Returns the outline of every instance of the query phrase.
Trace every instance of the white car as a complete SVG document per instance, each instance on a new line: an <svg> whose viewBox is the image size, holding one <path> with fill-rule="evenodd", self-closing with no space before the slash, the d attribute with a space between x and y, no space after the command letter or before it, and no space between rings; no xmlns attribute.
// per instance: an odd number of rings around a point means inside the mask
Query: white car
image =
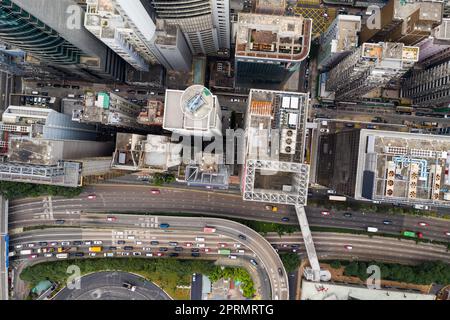
<svg viewBox="0 0 450 320"><path fill-rule="evenodd" d="M240 248L241 246L241 244L239 243L235 243L234 246L236 248Z"/></svg>
<svg viewBox="0 0 450 320"><path fill-rule="evenodd" d="M29 247L31 248L35 246L35 244L33 243L29 243L28 246Z"/></svg>
<svg viewBox="0 0 450 320"><path fill-rule="evenodd" d="M136 241L136 245L142 245L142 241Z"/></svg>
<svg viewBox="0 0 450 320"><path fill-rule="evenodd" d="M64 246L69 246L70 244L70 242L68 241L65 241L61 242L61 245Z"/></svg>
<svg viewBox="0 0 450 320"><path fill-rule="evenodd" d="M53 256L53 254L51 253L47 253L43 255L45 256L43 257L49 258Z"/></svg>
<svg viewBox="0 0 450 320"><path fill-rule="evenodd" d="M146 253L145 256L150 257L154 256L153 255L153 253Z"/></svg>
<svg viewBox="0 0 450 320"><path fill-rule="evenodd" d="M93 243L90 241L85 241L84 244L86 245L90 245Z"/></svg>
<svg viewBox="0 0 450 320"><path fill-rule="evenodd" d="M345 245L344 248L348 250L352 250L354 248L350 245Z"/></svg>
<svg viewBox="0 0 450 320"><path fill-rule="evenodd" d="M58 242L51 242L50 245L53 246L57 246L58 244Z"/></svg>
<svg viewBox="0 0 450 320"><path fill-rule="evenodd" d="M91 252L90 254L89 252L89 256L94 257L96 256L96 253L95 252Z"/></svg>
<svg viewBox="0 0 450 320"><path fill-rule="evenodd" d="M322 133L328 133L331 131L327 128L321 128L320 131Z"/></svg>
<svg viewBox="0 0 450 320"><path fill-rule="evenodd" d="M133 255L136 256L140 256L141 254L141 252L133 252Z"/></svg>
<svg viewBox="0 0 450 320"><path fill-rule="evenodd" d="M97 245L101 245L102 243L102 241L98 240L94 241L94 244Z"/></svg>
<svg viewBox="0 0 450 320"><path fill-rule="evenodd" d="M153 249L150 247L143 247L143 250L146 251L150 251Z"/></svg>
<svg viewBox="0 0 450 320"><path fill-rule="evenodd" d="M20 249L24 246L21 244L19 244L15 246L16 249Z"/></svg>

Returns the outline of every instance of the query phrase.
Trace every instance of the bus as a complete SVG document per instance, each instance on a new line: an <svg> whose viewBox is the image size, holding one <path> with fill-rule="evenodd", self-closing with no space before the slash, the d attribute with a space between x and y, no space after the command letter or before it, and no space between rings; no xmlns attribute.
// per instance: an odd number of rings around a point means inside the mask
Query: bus
<svg viewBox="0 0 450 320"><path fill-rule="evenodd" d="M94 247L89 247L89 252L102 252L102 247L100 246L92 246Z"/></svg>
<svg viewBox="0 0 450 320"><path fill-rule="evenodd" d="M212 233L216 232L216 228L209 226L205 226L203 230L203 232L208 233Z"/></svg>
<svg viewBox="0 0 450 320"><path fill-rule="evenodd" d="M20 255L28 255L32 254L33 251L30 249L26 249L28 250L22 250L20 251Z"/></svg>
<svg viewBox="0 0 450 320"><path fill-rule="evenodd" d="M229 255L231 254L231 250L229 249L219 249L218 252L219 254L224 255Z"/></svg>
<svg viewBox="0 0 450 320"><path fill-rule="evenodd" d="M414 113L414 108L410 106L397 106L396 109L396 113L403 114L409 114L411 115L413 111Z"/></svg>
<svg viewBox="0 0 450 320"><path fill-rule="evenodd" d="M56 253L56 258L59 259L66 259L68 258L68 254L66 253L58 253L57 255Z"/></svg>
<svg viewBox="0 0 450 320"><path fill-rule="evenodd" d="M345 201L348 199L344 196L340 196L330 195L329 198L330 201Z"/></svg>

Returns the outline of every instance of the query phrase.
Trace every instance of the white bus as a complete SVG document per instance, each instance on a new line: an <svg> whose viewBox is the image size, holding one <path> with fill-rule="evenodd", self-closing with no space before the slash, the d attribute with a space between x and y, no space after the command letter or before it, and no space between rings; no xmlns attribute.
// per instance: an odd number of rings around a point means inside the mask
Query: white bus
<svg viewBox="0 0 450 320"><path fill-rule="evenodd" d="M66 259L68 258L68 254L66 253L58 253L60 254L56 254L56 258L61 259Z"/></svg>

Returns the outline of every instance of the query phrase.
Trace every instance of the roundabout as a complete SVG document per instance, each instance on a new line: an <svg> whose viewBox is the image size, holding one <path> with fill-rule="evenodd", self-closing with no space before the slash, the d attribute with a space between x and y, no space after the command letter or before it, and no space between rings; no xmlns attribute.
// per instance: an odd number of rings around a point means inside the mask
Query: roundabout
<svg viewBox="0 0 450 320"><path fill-rule="evenodd" d="M86 275L81 278L78 288L73 284L73 290L67 286L58 293L53 300L171 300L171 297L167 295L164 291L154 284L139 276L134 274L124 272L112 271L98 272Z"/></svg>

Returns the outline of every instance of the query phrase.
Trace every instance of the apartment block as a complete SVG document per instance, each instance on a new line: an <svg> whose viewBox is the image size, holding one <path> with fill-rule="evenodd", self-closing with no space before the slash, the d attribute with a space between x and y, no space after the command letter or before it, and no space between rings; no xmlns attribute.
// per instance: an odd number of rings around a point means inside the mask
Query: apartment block
<svg viewBox="0 0 450 320"><path fill-rule="evenodd" d="M356 48L353 53L345 58L328 72L326 83L326 91L334 91L336 101L349 100L355 100L360 98L374 89L386 86L390 81L399 80L402 75L408 71L419 58L419 48L407 46L401 43L365 43L360 47Z"/></svg>

